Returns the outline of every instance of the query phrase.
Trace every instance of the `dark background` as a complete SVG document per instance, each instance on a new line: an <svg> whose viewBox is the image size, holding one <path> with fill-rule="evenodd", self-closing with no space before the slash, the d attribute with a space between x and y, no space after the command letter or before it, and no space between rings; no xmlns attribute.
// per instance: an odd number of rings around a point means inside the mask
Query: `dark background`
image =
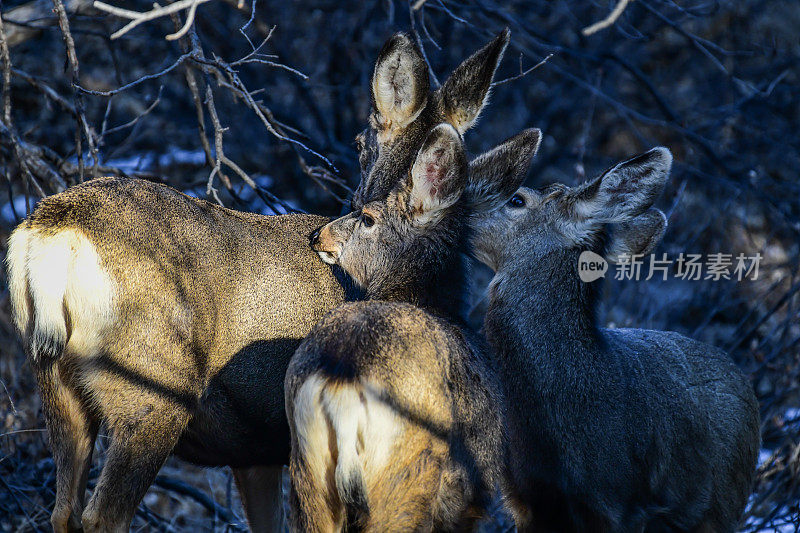
<svg viewBox="0 0 800 533"><path fill-rule="evenodd" d="M669 228L657 252L675 260L679 253L762 255L758 280L685 280L609 281L603 311L606 324L675 330L727 349L751 379L762 404L764 450L745 530L800 529L800 247L800 133L800 3L795 0L687 1L635 0L613 26L586 37L580 30L608 16L615 1L563 0L525 2L430 0L423 2L257 1L254 17L247 1L213 0L198 7L192 33L175 42L164 39L185 21L186 12L146 22L114 41L108 37L127 22L92 8L88 0L69 0L65 6L77 56L69 62L59 21L50 1L2 3L5 39L11 64L3 57L2 117L0 127L0 259L9 233L40 197L96 175L125 174L165 182L203 198L216 160L215 131L219 131L225 156L242 170L223 165L211 183L218 199L228 207L271 213L297 209L336 216L359 177L353 137L367 125L369 80L380 45L395 31L413 31L439 80L504 26L512 28L512 40L495 79L513 78L552 54L547 62L525 76L497 85L478 125L465 138L474 155L527 127L540 127L546 135L527 182L534 187L554 182L579 183L617 161L659 144L670 148L675 157L671 181L658 205L669 215ZM0 531L47 529L53 497L53 473L32 376L11 323L5 272L0 270ZM240 529L242 515L226 471L204 470L171 460L137 514L136 525L156 529ZM234 64L256 46L275 28L254 62ZM152 2L114 3L136 11L152 10ZM123 91L113 91L147 75L155 75ZM170 69L186 51L195 54ZM198 89L195 99L187 75Z"/></svg>

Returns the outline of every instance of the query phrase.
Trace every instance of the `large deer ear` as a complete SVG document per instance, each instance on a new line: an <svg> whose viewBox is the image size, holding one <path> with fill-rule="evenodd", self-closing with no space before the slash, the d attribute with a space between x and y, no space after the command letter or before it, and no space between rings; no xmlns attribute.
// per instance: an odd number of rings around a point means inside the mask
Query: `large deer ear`
<svg viewBox="0 0 800 533"><path fill-rule="evenodd" d="M658 147L618 164L593 181L574 190L572 194L573 210L572 215L579 221L597 224L626 222L648 210L662 192L670 172L672 161L671 153L667 148Z"/></svg>
<svg viewBox="0 0 800 533"><path fill-rule="evenodd" d="M538 149L541 138L541 131L537 129L527 129L505 141L492 149L474 159L469 165L469 174L465 191L466 201L477 211L491 211L500 207L512 196L522 184L529 168L531 162Z"/></svg>
<svg viewBox="0 0 800 533"><path fill-rule="evenodd" d="M376 63L372 79L372 95L378 119L384 129L393 130L405 127L417 118L425 106L429 90L429 82L425 60L410 37L402 33L396 33L384 44Z"/></svg>
<svg viewBox="0 0 800 533"><path fill-rule="evenodd" d="M412 167L410 176L411 184L408 200L408 209L415 221L424 224L436 219L438 215L458 201L466 185L467 164L462 141L459 134L451 125L443 123L434 128L428 135L419 151Z"/></svg>
<svg viewBox="0 0 800 533"><path fill-rule="evenodd" d="M667 225L666 217L663 212L655 208L650 208L642 214L622 223L613 226L606 255L613 262L618 262L622 256L630 258L635 255L648 255L661 240L665 232Z"/></svg>
<svg viewBox="0 0 800 533"><path fill-rule="evenodd" d="M506 28L491 41L457 67L441 88L442 101L445 114L452 125L462 134L475 123L482 109L487 102L494 74L510 39L510 30Z"/></svg>

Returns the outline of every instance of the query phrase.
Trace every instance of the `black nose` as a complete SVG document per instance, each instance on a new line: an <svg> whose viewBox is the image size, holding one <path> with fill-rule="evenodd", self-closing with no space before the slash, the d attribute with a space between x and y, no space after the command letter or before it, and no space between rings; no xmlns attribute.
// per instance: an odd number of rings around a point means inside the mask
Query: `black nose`
<svg viewBox="0 0 800 533"><path fill-rule="evenodd" d="M317 243L318 241L319 236L320 232L320 229L316 229L310 236L310 244L313 245Z"/></svg>

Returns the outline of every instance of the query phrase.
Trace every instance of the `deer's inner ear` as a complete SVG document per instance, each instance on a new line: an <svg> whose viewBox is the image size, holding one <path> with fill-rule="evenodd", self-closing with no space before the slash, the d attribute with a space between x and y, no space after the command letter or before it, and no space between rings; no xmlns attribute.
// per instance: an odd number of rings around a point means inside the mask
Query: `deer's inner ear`
<svg viewBox="0 0 800 533"><path fill-rule="evenodd" d="M466 185L467 163L461 139L457 131L448 124L440 124L430 132L418 154L411 170L411 187L408 203L409 212L418 222L427 223L435 215L454 204L460 197Z"/></svg>
<svg viewBox="0 0 800 533"><path fill-rule="evenodd" d="M410 37L399 32L387 41L380 53L374 71L372 81L372 96L377 113L376 118L378 128L391 132L405 127L416 119L425 107L429 90L429 81L425 62Z"/></svg>
<svg viewBox="0 0 800 533"><path fill-rule="evenodd" d="M573 197L573 214L579 221L596 224L617 223L628 221L648 210L661 193L668 178L672 162L672 156L667 148L658 147L618 164L593 181L575 190Z"/></svg>

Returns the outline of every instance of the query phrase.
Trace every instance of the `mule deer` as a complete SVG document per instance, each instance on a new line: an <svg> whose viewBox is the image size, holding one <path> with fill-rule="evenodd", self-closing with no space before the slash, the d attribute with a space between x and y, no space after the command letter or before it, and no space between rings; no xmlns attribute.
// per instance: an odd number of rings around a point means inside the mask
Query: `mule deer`
<svg viewBox="0 0 800 533"><path fill-rule="evenodd" d="M434 127L414 161L407 179L398 183L385 200L368 202L359 210L323 226L313 245L325 262L339 264L365 290L367 301L347 303L327 313L300 345L287 370L285 392L292 443L290 463L292 522L296 530L325 532L341 530L398 531L461 530L479 517L502 482L506 466L498 384L481 346L463 327L466 269L460 248L468 233L469 216L477 209L495 209L504 203L521 181L539 142L539 130L528 130L474 161L470 180L459 134L449 123Z"/></svg>
<svg viewBox="0 0 800 533"><path fill-rule="evenodd" d="M485 334L496 355L505 395L510 439L513 506L523 530L532 528L562 531L733 531L750 493L759 445L759 418L757 402L747 379L724 351L671 332L599 328L596 316L601 283L585 283L578 278L578 259L584 249L613 258L649 253L661 238L667 224L664 215L652 206L668 178L672 157L666 148L657 148L614 167L598 178L574 189L558 184L538 192L522 187L506 206L475 221L474 254L496 272L489 289L489 304L485 320Z"/></svg>
<svg viewBox="0 0 800 533"><path fill-rule="evenodd" d="M283 403L283 377L290 358L298 344L324 312L346 300L346 287L307 245L310 234L330 220L314 215L261 216L233 211L183 195L170 188L138 180L108 178L91 181L44 200L10 238L8 260L12 307L39 383L45 417L56 466L56 501L50 521L57 532L73 529L127 531L135 510L169 453L205 465L231 465L253 530L281 529L281 465L288 461L289 436ZM375 67L372 83L373 112L370 127L362 135L362 171L365 178L358 199L377 198L422 143L426 131L446 117L452 117L462 133L478 116L508 38L507 30L460 65L442 89L431 93L424 61L409 37L399 33L386 42ZM99 481L84 511L84 492L95 438L100 424L107 426L112 440Z"/></svg>

